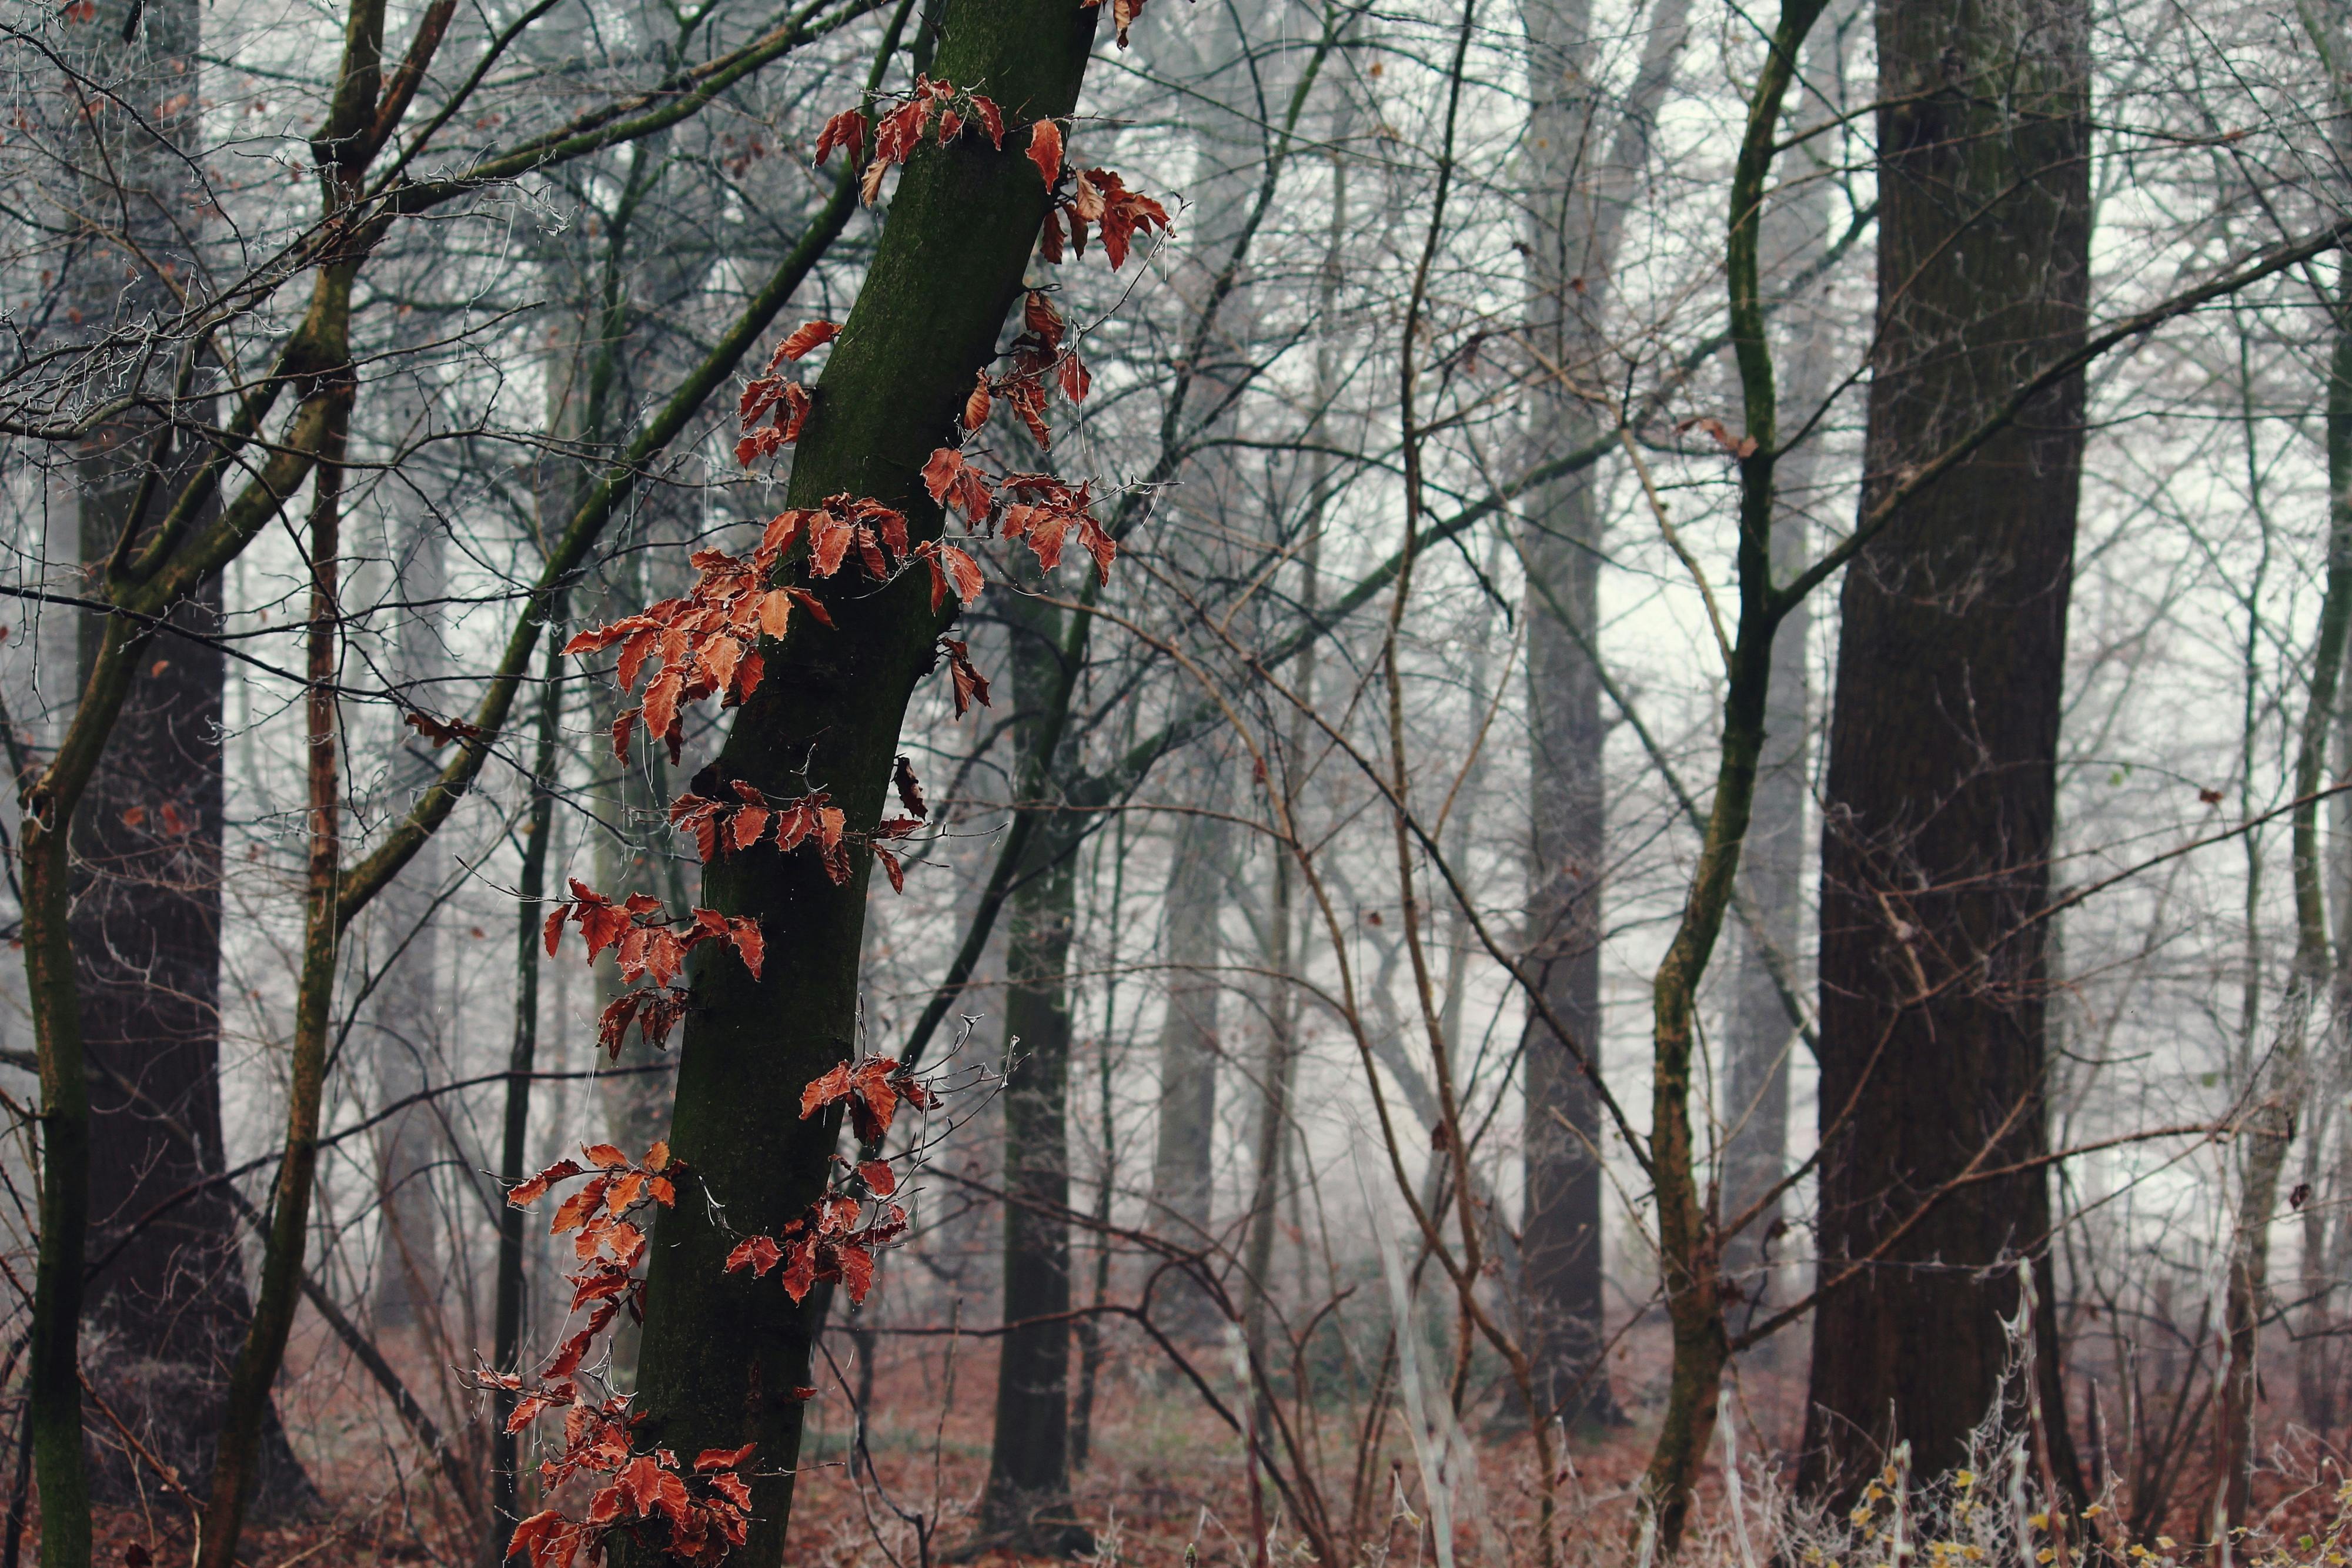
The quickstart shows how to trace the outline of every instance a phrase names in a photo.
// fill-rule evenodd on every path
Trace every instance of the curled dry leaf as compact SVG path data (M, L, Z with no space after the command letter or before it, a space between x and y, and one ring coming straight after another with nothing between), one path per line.
M833 341L840 332L839 323L821 319L806 322L784 340L778 351L782 358L796 361L821 346Z
M1041 120L1032 126L1027 155L1039 170L1048 190L1052 189L1059 180L1063 160L1063 137L1058 126L1053 120Z

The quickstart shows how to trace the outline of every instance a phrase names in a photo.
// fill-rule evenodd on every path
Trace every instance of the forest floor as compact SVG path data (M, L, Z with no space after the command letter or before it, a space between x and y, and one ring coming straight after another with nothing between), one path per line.
M788 1553L790 1568L927 1568L958 1556L974 1536L972 1511L987 1479L993 1393L992 1347L966 1340L950 1361L935 1340L915 1339L877 1358L866 1462L852 1463L855 1424L848 1393L838 1384L813 1402ZM1311 1562L1293 1510L1269 1484L1253 1503L1242 1440L1197 1390L1138 1346L1105 1364L1088 1462L1074 1478L1074 1516L1095 1535L1095 1563L1179 1568L1192 1549L1202 1565ZM415 1465L362 1391L330 1378L337 1391L322 1397L320 1379L295 1382L289 1423L321 1453L311 1468L328 1505L314 1518L265 1522L247 1531L242 1558L255 1568L426 1563L472 1568L476 1527ZM1367 1564L1433 1564L1419 1459L1398 1415L1367 1445L1360 1404L1318 1398L1307 1443L1326 1507ZM1586 1428L1571 1446L1560 1491L1572 1563L1622 1563L1632 1490L1648 1456L1665 1347L1633 1334L1612 1367L1612 1388L1633 1417L1623 1425ZM1481 1494L1461 1505L1455 1521L1459 1560L1488 1568L1531 1564L1535 1490L1528 1438L1491 1396L1468 1428L1481 1453ZM190 1508L163 1487L135 1506L101 1511L94 1561L105 1568L173 1568L191 1560ZM1801 1355L1744 1366L1733 1392L1742 1453L1790 1450L1800 1435ZM2284 1468L2330 1480L2297 1488L2280 1474L2265 1483L2269 1538L2286 1544L2336 1511L2329 1452L2303 1436ZM2188 1539L2201 1486L2184 1477L2164 1527ZM1738 1561L1727 1538L1690 1554L1699 1565ZM1240 1416L1230 1371L1217 1376L1202 1372L1225 1409ZM994 1550L964 1561L992 1568L1039 1561ZM37 1562L37 1511L22 1561ZM1721 1483L1712 1467L1703 1488L1712 1495Z

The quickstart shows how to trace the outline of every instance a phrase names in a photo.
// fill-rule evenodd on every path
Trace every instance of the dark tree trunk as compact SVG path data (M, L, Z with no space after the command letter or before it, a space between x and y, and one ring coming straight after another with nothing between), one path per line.
M89 1281L88 1366L96 1387L154 1456L199 1487L207 1479L225 1396L225 1377L250 1315L237 1211L218 1187L173 1204L169 1200L223 1168L218 999L223 783L221 737L224 656L217 648L166 635L146 652L74 829L78 889L70 925L90 1074L90 1217L99 1267ZM151 453L152 431L110 431L79 463L84 559L102 561L120 533ZM90 1482L100 1500L131 1503L156 1480L101 1427ZM315 1497L272 1415L257 1503L278 1510ZM203 633L219 625L217 581L172 619ZM168 467L164 495L187 479L188 462Z
M2038 1257L2038 1364L2062 1486L2079 1487L2063 1419L2046 1242L2051 1204L2042 1169L1946 1192L1970 1167L2026 1161L2044 1148L2044 967L2040 927L2022 925L2045 904L2085 393L2076 375L1901 511L1845 576L1828 762L1821 925L1822 1271L1825 1279L1877 1249L1927 1204L1926 1213L1816 1312L1808 1437L1800 1482L1812 1493L1842 1499L1876 1469L1885 1444L1907 1439L1919 1475L1949 1469L1997 1396L2008 1353L2000 1319L2016 1306L2015 1257ZM1989 7L1973 0L1880 0L1880 332L1868 410L1864 508L1905 469L1953 444L2027 374L2082 341L2088 276L2087 8L2075 0Z
M217 647L163 634L146 648L73 828L74 899L69 925L89 1076L89 1257L100 1265L89 1281L87 1370L99 1393L157 1458L202 1488L224 1407L226 1374L250 1314L236 1208L218 1187L173 1205L168 1200L224 1167L219 1075L219 982L224 782L221 754L225 656ZM150 259L184 270L191 261L177 141L194 130L185 110L202 26L194 5L173 0L146 7L132 42L123 39L129 12L105 8L88 29L101 56L94 73L139 104L142 93L180 96L142 104L164 139L135 131L110 140L106 162L121 183L97 206L126 223ZM143 417L108 425L80 446L76 467L80 559L96 581L128 527L147 537L195 472L203 452L192 435L160 436L157 423ZM80 298L82 319L100 330L169 307L166 285L115 243L93 242L66 286ZM157 1484L103 1423L95 1427L91 1490L102 1501L131 1503ZM278 1509L315 1496L272 1413L258 1501ZM170 619L199 635L218 631L222 600L216 578ZM94 616L80 626L79 674L88 679L102 629Z
M868 859L859 853L849 886L835 887L815 856L767 849L720 859L704 868L703 904L763 922L767 964L757 982L732 956L694 967L697 1005L685 1026L669 1144L725 1209L726 1228L699 1200L664 1213L652 1249L637 1403L646 1417L640 1440L686 1454L758 1442L751 1536L738 1559L749 1568L771 1568L782 1559L803 1417L794 1387L807 1385L824 1291L796 1308L773 1281L724 1271L736 1235L777 1230L803 1215L824 1188L839 1127L835 1115L800 1119L803 1087L855 1051ZM900 178L867 280L822 377L816 415L795 457L788 499L798 507L843 490L906 509L919 538L937 535L940 519L917 478L931 450L949 439L977 369L992 358L1048 204L1020 130L1000 153L975 137L916 151ZM783 799L821 784L859 829L878 821L908 695L932 664L939 622L919 570L877 593L861 582L828 593L834 627L799 617L786 643L768 653L765 680L739 713L716 766ZM1015 128L1074 109L1098 12L1071 0L947 0L932 73L992 97Z
M1068 1097L1072 1025L1067 975L1076 910L1076 837L1084 819L1056 815L1033 838L1010 898L1004 1023L1010 1063L1004 1093L1003 1322L991 1468L973 1546L1002 1545L1025 1552L1061 1554L1087 1550L1092 1538L1072 1515L1069 1485L1070 1280ZM1058 691L1063 616L1039 600L1010 601L1012 689L1017 712L1043 708ZM1034 716L1016 729L1021 779L1060 779L1067 773L1034 753L1042 723ZM1054 801L1031 799L1024 807L1051 810Z

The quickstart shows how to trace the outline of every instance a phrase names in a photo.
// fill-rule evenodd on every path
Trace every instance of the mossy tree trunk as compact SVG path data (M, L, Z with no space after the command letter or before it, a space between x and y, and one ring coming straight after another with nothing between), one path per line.
M761 849L706 866L701 903L730 915L759 917L767 941L764 975L756 982L732 956L694 967L697 1006L685 1026L669 1144L693 1168L689 1198L662 1216L652 1249L637 1404L646 1418L641 1438L687 1455L757 1441L752 1533L739 1560L752 1568L781 1562L803 1417L794 1388L811 1385L811 1346L824 1307L819 1292L796 1308L773 1281L727 1274L724 1262L738 1235L777 1230L803 1214L823 1189L839 1128L831 1115L803 1123L798 1113L803 1086L854 1051L868 862L862 854L849 885L835 887L814 855ZM918 476L931 450L949 440L976 371L992 358L1047 208L1047 194L1016 129L1001 152L976 137L918 149L902 172L866 285L821 377L814 416L794 461L788 500L804 507L843 490L905 509L919 538L936 537L940 521ZM783 799L822 786L860 829L878 821L908 697L932 664L940 622L919 570L877 593L862 583L828 593L834 627L802 617L735 720L715 767ZM994 98L1013 127L1074 109L1098 15L1070 0L949 0L931 73Z

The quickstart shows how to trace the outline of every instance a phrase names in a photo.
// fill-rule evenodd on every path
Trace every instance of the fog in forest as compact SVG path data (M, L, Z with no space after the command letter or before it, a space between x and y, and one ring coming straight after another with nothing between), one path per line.
M1019 1563L1665 1568L2342 1568L2352 1514L2352 0L11 0L0 12L0 1568Z

